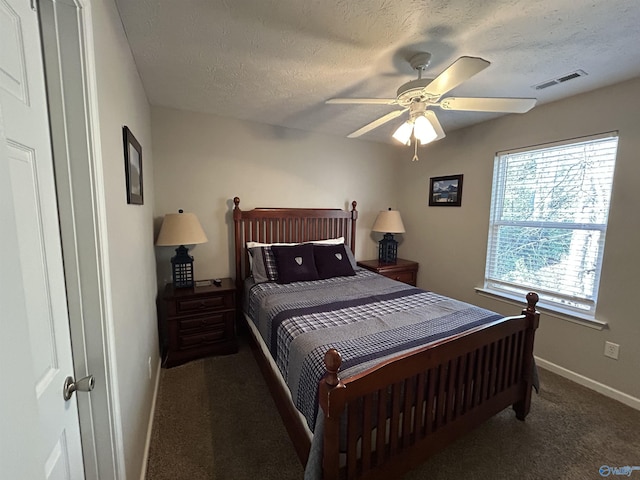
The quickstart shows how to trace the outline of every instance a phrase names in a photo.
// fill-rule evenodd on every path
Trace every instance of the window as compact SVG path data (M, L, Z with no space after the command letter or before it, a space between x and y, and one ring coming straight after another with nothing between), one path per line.
M599 284L618 139L617 133L600 135L514 151L498 153L495 160L485 280L485 290L498 294L514 294L521 299L529 290L540 294L540 304L554 310L586 318L594 318Z

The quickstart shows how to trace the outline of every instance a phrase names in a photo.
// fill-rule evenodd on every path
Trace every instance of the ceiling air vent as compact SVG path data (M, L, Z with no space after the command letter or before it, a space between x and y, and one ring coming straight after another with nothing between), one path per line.
M579 77L585 76L588 74L582 70L576 70L576 71L569 73L555 79L543 82L532 87L537 90L541 90L552 86L560 84Z

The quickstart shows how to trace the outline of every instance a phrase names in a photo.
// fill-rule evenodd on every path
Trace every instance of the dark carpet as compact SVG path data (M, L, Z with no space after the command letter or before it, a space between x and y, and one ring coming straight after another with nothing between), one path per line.
M197 360L175 368L162 370L147 470L147 480L273 480L302 479L303 471L282 422L248 345L241 341L239 354ZM575 480L602 479L599 470L604 464L611 467L640 466L640 412L540 368L541 392L534 395L531 411L525 422L517 421L511 408L505 410L405 476L404 480L485 479L558 479ZM640 478L640 471L632 470L629 478ZM612 473L610 478L623 478Z

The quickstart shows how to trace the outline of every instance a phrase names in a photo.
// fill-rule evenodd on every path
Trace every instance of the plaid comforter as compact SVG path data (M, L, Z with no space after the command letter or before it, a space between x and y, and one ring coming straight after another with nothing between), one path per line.
M323 360L325 352L330 348L336 348L342 357L341 377L345 378L358 373L388 358L503 317L490 311L401 283L363 269L356 269L356 276L287 284L270 283L247 284L245 310L261 334L290 390L294 403L306 418L309 427L313 432L318 408L317 395L318 384L325 372Z

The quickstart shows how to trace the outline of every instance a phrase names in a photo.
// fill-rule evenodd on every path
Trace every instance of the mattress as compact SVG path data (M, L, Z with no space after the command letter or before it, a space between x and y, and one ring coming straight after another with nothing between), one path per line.
M315 430L318 408L318 384L325 372L323 358L327 349L334 348L341 354L342 362L340 376L344 378L361 372L380 362L476 327L501 319L502 315L476 306L404 284L361 268L355 268L355 276L335 277L328 279L280 284L276 282L253 283L249 279L245 285L245 312L254 330L259 333L271 358L291 394L292 402L304 417L310 432Z

